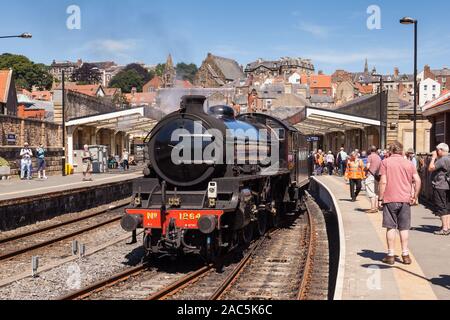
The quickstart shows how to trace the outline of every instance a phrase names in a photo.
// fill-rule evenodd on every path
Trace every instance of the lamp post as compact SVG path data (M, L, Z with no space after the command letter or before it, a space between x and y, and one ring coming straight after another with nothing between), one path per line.
M418 102L417 104L418 91L417 74L418 72L417 67L418 61L417 55L418 31L418 20L414 19L410 17L405 17L400 20L401 24L405 25L409 25L414 24L414 120L413 137L414 151L417 152L417 108Z
M28 39L32 38L32 34L28 33L24 33L20 35L3 36L0 36L0 39L15 38L19 38Z
M383 111L383 98L384 86L383 75L373 72L372 75L374 77L378 77L380 86L379 87L379 105L380 125L380 149L384 150L386 148L385 129L384 131L385 124L385 120L384 116L385 114Z
M62 168L62 176L66 176L66 138L65 117L65 105L66 101L65 96L65 72L63 69L62 74L62 133L63 147Z

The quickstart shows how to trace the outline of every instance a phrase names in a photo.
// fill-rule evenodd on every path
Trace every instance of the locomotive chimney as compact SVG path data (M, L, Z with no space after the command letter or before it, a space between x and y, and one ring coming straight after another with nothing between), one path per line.
M204 96L199 95L197 96L183 96L181 102L180 109L182 113L205 113L204 108L204 104L207 98Z

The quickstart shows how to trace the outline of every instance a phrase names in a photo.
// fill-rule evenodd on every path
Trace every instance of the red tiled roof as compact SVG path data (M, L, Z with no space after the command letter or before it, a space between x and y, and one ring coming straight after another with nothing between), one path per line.
M359 83L356 83L355 85L356 87L361 93L366 94L372 94L373 92L373 85L363 85Z
M50 101L52 100L52 93L49 91L34 91L30 93L33 100Z
M104 88L105 95L108 96L113 96L118 93L119 93L119 89L117 88Z
M178 88L182 88L187 89L193 88L193 87L192 83L187 80L176 80L176 85L174 85Z
M10 89L11 80L12 74L12 70L0 70L0 103L7 103L9 89Z
M101 85L82 85L71 84L64 86L67 88L66 89L77 92L83 94L91 96L95 96L98 94L97 93L101 87Z
M161 88L162 84L162 80L159 76L155 76L155 77L144 85L145 88L150 87L156 89L157 89Z
M311 89L312 88L331 88L332 86L332 77L327 75L310 75L310 76L303 74L301 77L301 83L304 84L309 84Z
M157 94L154 92L140 92L138 93L134 93L126 94L125 96L128 102L132 105L149 105L153 104L156 100Z

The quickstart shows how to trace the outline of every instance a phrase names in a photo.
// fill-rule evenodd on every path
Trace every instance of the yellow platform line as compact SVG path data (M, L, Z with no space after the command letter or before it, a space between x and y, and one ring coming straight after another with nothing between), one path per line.
M416 259L412 251L411 250L410 254L413 261L412 265L408 266L398 262L392 267L399 291L400 291L400 296L402 300L438 300L438 299L432 288L430 280L425 275L420 265ZM372 224L372 225L385 247L387 253L386 234L386 229L382 229L382 213L378 214L368 214L368 217ZM368 198L361 194L357 203L362 208L370 209L370 202ZM400 257L402 252L399 235L396 242L396 252ZM338 182L344 187L349 187L343 182Z

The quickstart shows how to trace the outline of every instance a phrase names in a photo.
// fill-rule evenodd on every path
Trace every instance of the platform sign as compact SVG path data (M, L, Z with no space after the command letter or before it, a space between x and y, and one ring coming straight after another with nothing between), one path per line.
M307 137L307 142L319 142L320 140L320 138L315 136L309 136L311 137Z
M6 138L8 145L15 145L16 143L16 135L14 134L7 134Z

